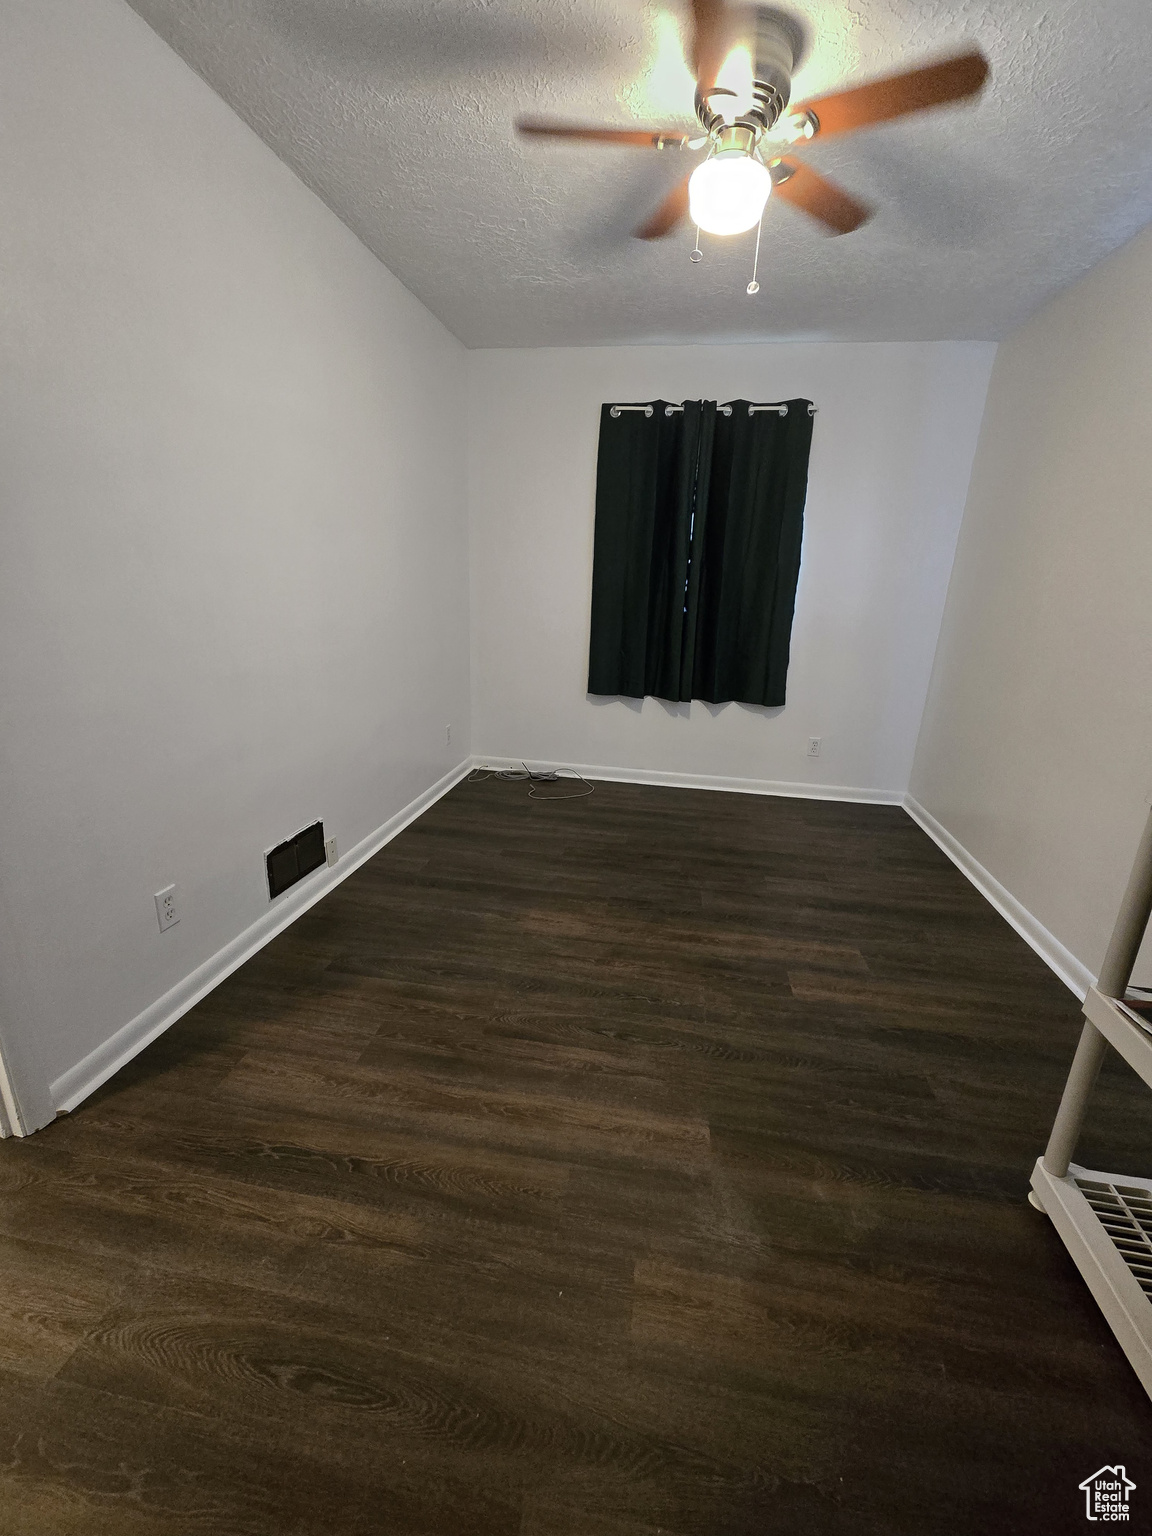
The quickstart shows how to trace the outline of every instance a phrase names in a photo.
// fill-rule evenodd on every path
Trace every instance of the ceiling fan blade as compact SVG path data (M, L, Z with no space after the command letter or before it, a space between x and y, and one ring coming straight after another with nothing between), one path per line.
M570 141L661 148L668 146L685 147L691 136L682 129L660 129L644 128L630 129L569 124L543 119L521 119L516 124L519 134L532 137L557 138Z
M657 239L670 233L687 214L689 204L687 176L675 186L649 218L633 232L637 238L648 240Z
M689 61L701 95L706 95L715 84L717 76L724 61L727 27L724 0L691 0L692 34Z
M871 209L803 163L782 159L774 165L772 200L779 198L800 209L823 224L830 234L846 234L860 227L871 215Z
M964 99L978 93L988 77L989 67L985 56L977 49L936 64L923 67L801 104L793 109L796 113L812 112L818 123L817 134L822 137L849 132L908 114Z

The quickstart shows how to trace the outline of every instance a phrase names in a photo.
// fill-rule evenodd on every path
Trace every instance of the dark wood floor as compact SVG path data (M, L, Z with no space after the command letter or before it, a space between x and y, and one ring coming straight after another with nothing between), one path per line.
M463 784L238 973L85 1106L32 1139L0 1145L0 1531L5 1536L309 1536L313 1533L558 1536L924 1536L1087 1531L1078 1482L1106 1462L1128 1466L1140 1530L1152 1514L1150 1406L1049 1226L1024 1203L1029 1167L1044 1141L1078 1028L1075 1001L900 810L601 784L591 798L544 805L513 784ZM1148 1171L1143 1091L1114 1066L1105 1074L1082 1160L1128 1172Z

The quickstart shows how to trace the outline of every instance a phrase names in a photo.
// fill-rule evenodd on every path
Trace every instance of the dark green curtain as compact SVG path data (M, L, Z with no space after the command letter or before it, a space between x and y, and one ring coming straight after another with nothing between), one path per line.
M685 402L683 411L668 414L665 401L652 401L652 416L635 409L613 418L607 404L602 409L598 459L589 676L589 693L777 705L784 704L791 627L799 569L812 420L806 399L789 400L787 414L748 411L748 401L733 401L726 416L711 401Z

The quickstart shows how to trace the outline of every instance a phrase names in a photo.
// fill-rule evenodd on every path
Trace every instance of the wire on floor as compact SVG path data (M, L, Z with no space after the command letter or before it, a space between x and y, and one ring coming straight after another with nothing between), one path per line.
M506 782L528 782L528 797L540 800L568 800L590 796L594 791L594 785L587 780L576 769L566 770L562 769L531 771L523 761L520 768L498 769L479 767L472 770L465 782L480 782L492 778ZM557 794L553 793L539 794L535 786L541 783L563 783L577 781L585 786L582 790L572 793Z

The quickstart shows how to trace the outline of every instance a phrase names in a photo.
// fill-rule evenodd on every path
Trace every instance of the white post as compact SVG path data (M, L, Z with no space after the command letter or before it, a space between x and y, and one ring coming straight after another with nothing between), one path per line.
M1053 1177L1064 1178L1080 1134L1088 1100L1104 1058L1107 1042L1091 1022L1086 1019L1043 1159L1044 1166Z
M1152 910L1152 809L1150 809L1141 840L1097 983L1097 990L1107 997L1118 998L1123 997L1132 973Z
M1097 990L1106 997L1123 998L1152 912L1152 814L1150 810L1097 983ZM1106 1053L1106 1040L1086 1018L1043 1160L1045 1168L1053 1177L1064 1178L1081 1132L1088 1099Z

